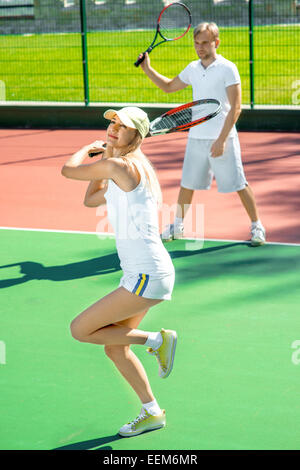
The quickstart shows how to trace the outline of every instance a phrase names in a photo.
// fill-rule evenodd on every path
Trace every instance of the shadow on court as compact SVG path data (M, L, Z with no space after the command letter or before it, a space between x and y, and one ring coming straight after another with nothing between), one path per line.
M239 246L254 248L250 243L239 242L235 242L233 243L228 243L223 245L205 248L200 249L196 250L193 249L179 250L170 251L169 253L172 259L197 255L201 255L206 254L211 252L215 252L234 247ZM191 246L195 243L195 247L197 242L193 242L187 240L187 241Z
M102 446L118 440L123 439L127 440L128 438L120 436L117 432L117 434L101 438L84 441L79 442L67 445L52 449L53 450L113 450L111 446L107 446L101 447ZM144 431L143 435L150 433L155 432L155 430L151 430L147 431ZM140 437L137 434L136 438Z
M60 158L65 157L69 157L70 155L70 153L65 153L67 154L60 154L52 156L42 157L32 158L28 159L18 160L12 161L12 160L0 163L0 166L11 165L23 163L34 162L47 160L52 159Z
M99 447L105 444L107 444L117 440L123 439L125 439L118 434L114 435L108 436L101 438L84 441L71 444L56 448L52 449L53 450L88 450L92 449L99 450L112 450L112 447L109 446Z
M0 269L20 266L20 273L25 275L23 277L11 279L5 279L0 281L0 288L5 288L20 284L33 280L39 280L64 281L89 277L115 272L120 270L120 264L119 259L116 253L112 253L104 256L65 265L45 267L40 263L29 261L21 262L0 266Z
M240 242L228 243L196 250L190 249L182 249L182 240L172 242L169 252L175 266L177 279L181 284L203 276L207 278L220 277L230 274L241 275L253 275L257 276L282 272L290 272L300 267L300 255L299 250L292 249L288 250L284 247L268 245L261 247L253 247L248 243ZM118 256L116 252L104 256L58 266L45 266L41 263L30 261L24 261L0 266L0 270L7 268L19 266L22 277L13 278L0 280L0 289L19 285L34 280L48 280L56 282L99 276L116 272L121 270ZM189 257L188 265L177 264L177 260L184 259ZM176 249L179 243L180 249ZM220 251L223 255L219 256Z
M176 280L178 284L182 284L192 282L201 279L224 279L228 276L258 277L263 278L267 275L272 277L280 275L284 273L289 274L299 272L300 264L300 251L298 246L289 246L268 244L258 247L254 247L249 243L238 242L223 244L198 250L182 250L182 245L178 242L173 242L170 254L174 262L176 270ZM183 263L179 260L185 258L188 257L187 263ZM177 244L179 249L175 249Z
M112 273L121 270L119 259L117 253L114 253L104 256L65 265L45 267L40 263L30 261L26 261L0 266L1 269L19 266L22 277L0 280L0 288L5 288L21 284L33 280L49 280L57 282L78 279ZM247 244L238 242L236 243L226 244L219 246L204 248L197 250L179 250L171 251L170 255L173 259L191 256L203 255L207 253L214 252L230 248L237 245L247 246Z

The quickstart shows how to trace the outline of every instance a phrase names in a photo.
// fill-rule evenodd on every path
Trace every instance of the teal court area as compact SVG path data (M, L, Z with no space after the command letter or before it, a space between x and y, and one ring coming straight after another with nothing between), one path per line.
M85 308L117 287L121 276L114 239L93 234L14 230L2 229L0 233L1 242L0 291L1 299L0 360L1 416L0 449L112 449L116 450L159 449L299 449L300 435L298 424L300 417L299 393L300 381L299 311L300 297L299 285L300 245L269 244L255 249L243 242L205 241L203 248L192 241L188 250L186 241L180 240L167 244L176 269L176 282L172 301L166 301L153 308L140 324L141 329L157 332L161 327L175 329L179 336L173 372L167 380L159 379L157 363L141 345L132 347L143 363L160 406L166 409L167 427L129 439L118 437L117 430L140 413L140 403L103 351L103 347L76 342L71 336L69 326L72 319Z

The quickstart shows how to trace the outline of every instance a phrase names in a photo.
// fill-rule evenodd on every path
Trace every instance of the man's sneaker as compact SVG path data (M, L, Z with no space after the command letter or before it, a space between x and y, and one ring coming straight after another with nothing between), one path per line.
M171 373L173 366L175 352L177 340L177 335L175 331L171 330L167 330L161 329L161 334L163 339L163 343L158 349L154 350L151 348L147 348L147 352L152 355L156 356L159 366L159 375L161 378L165 378Z
M171 241L175 239L179 239L183 238L184 234L184 226L182 222L181 224L177 225L171 224L167 226L161 235L161 239L166 242Z
M259 246L264 244L266 240L265 235L266 234L265 231L264 227L260 225L259 225L257 226L256 226L251 229L251 245L254 246Z
M165 410L162 410L162 413L159 415L152 415L147 412L143 407L140 414L136 419L129 423L122 426L118 433L124 437L128 437L135 436L147 431L150 431L164 427L166 425L166 421Z

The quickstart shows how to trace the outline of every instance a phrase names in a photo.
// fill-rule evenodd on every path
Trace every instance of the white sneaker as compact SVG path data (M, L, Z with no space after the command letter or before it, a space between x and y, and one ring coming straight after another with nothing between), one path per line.
M162 344L158 349L154 350L151 347L147 348L147 352L151 355L156 356L159 366L159 375L162 379L168 377L172 370L173 366L175 352L177 341L177 333L173 330L164 330L162 327L161 333L163 340Z
M171 224L167 226L166 227L164 231L161 235L161 239L166 242L171 241L175 239L182 239L184 235L184 226L182 222L181 224L177 225Z
M252 228L251 229L251 245L254 246L259 246L264 244L266 240L266 233L264 227L261 225L259 225Z
M162 410L160 415L152 415L147 412L143 407L140 414L136 419L131 422L126 424L118 431L119 435L125 437L129 437L138 435L144 432L155 430L166 426L166 419L165 410Z

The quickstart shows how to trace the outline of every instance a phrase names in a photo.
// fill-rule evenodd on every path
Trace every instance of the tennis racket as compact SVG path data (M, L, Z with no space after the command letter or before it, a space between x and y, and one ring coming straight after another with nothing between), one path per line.
M156 32L153 40L151 44L141 57L133 64L137 67L143 62L146 52L150 53L153 49L164 42L173 41L182 38L189 30L191 26L191 13L187 6L179 2L174 2L165 7L160 13L157 22ZM160 41L155 44L157 37Z
M218 115L221 110L221 105L219 101L215 99L203 99L188 103L172 109L150 122L150 124L148 136L160 135L175 132L184 131L209 120ZM103 150L99 151L90 151L89 156L93 157L103 152Z
M107 145L105 142L102 146L104 150L91 150L88 152L88 156L91 158L102 153L103 153L107 146Z
M152 136L174 132L184 131L207 121L216 116L221 110L221 105L219 101L215 99L203 99L188 103L172 109L162 115L151 122L149 132L150 136Z

